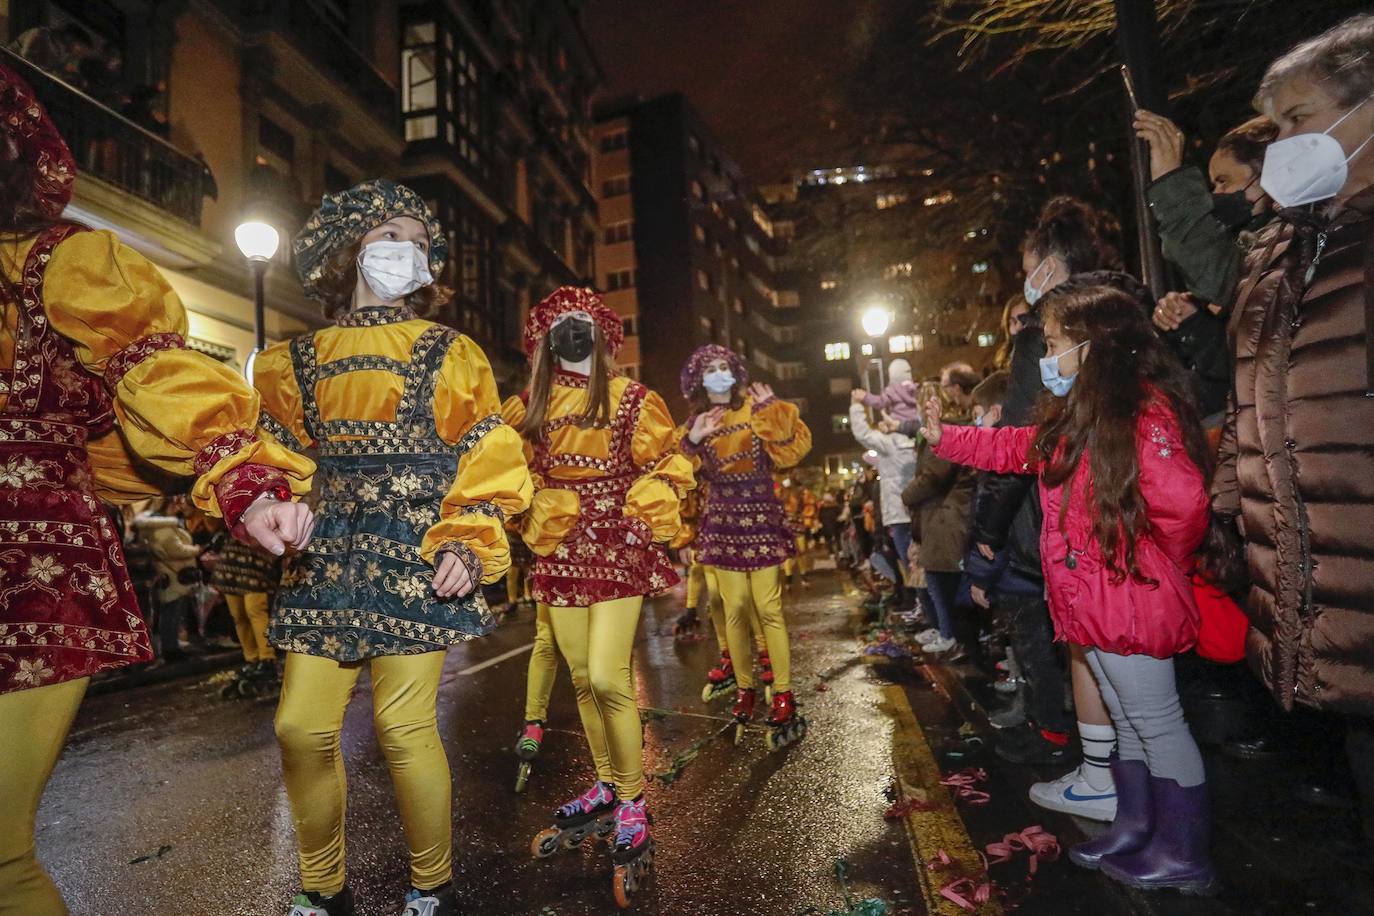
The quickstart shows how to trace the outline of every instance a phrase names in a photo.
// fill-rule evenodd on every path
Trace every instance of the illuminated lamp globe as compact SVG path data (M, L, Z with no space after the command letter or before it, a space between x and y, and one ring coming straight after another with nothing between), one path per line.
M269 261L275 254L281 240L276 229L267 223L256 221L241 223L235 230L235 241L242 254L251 261Z
M871 337L879 337L886 333L892 321L893 317L891 310L882 306L872 306L864 311L861 317L861 322L864 332Z

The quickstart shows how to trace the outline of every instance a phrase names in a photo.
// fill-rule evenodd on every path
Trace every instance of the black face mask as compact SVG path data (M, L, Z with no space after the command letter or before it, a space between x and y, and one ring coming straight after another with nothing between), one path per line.
M553 353L558 357L572 363L579 363L592 354L594 345L593 323L582 319L570 318L556 325L549 334Z
M1212 193L1213 216L1231 232L1237 233L1247 225L1253 217L1253 203L1247 199L1245 189L1228 193Z

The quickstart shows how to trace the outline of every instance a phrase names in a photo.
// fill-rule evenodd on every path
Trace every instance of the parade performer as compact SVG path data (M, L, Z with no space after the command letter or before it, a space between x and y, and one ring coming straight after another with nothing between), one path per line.
M654 851L644 796L642 729L632 680L631 656L644 596L665 590L679 581L663 546L680 530L680 500L694 484L690 463L675 451L673 421L660 395L613 371L613 360L624 338L620 318L590 289L562 287L532 309L524 334L533 369L523 430L537 489L522 533L537 557L532 578L533 597L546 608L556 641L572 673L581 718L596 767L596 782L587 792L557 810L554 825L536 837L531 850L539 857L576 845L593 832L614 830L615 891L618 905L625 907Z
M333 326L269 348L257 360L254 374L270 427L284 440L319 450L319 524L309 551L287 562L272 619L271 641L287 653L276 728L298 841L303 893L294 899L290 916L338 916L352 913L352 896L345 879L344 832L346 788L339 738L349 698L363 666L370 668L376 734L390 769L410 855L411 883L403 916L445 916L457 912L452 889L452 814L450 769L436 727L436 696L447 646L488 633L494 624L478 586L502 580L510 560L503 519L526 508L532 490L515 431L501 422L495 383L485 354L465 335L418 317L444 299L433 279L445 268L446 233L414 191L386 180L373 180L325 198L293 242L295 259L305 292L320 303Z
M775 493L782 502L789 529L795 537L796 554L784 563L783 578L791 584L796 576L804 588L808 583L807 576L810 570L810 559L807 554L809 540L816 523L817 504L814 492L789 476L784 476L775 486Z
M220 691L225 699L254 697L276 692L280 683L276 653L268 638L270 599L280 585L281 559L236 541L222 533L220 547L214 551L210 579L212 587L222 595L230 612L244 657L244 665Z
M69 911L34 855L34 823L39 801L93 673L152 659L150 644L125 564L119 533L97 498L124 504L159 493L135 462L146 462L162 473L194 478L191 494L200 509L223 518L237 536L260 543L277 554L308 541L313 517L304 505L289 500L308 491L314 466L257 429L258 398L236 372L186 347L187 322L183 305L154 266L107 231L92 231L60 218L74 190L75 166L70 151L28 86L14 71L0 64L0 116L5 142L0 147L0 380L0 733L5 747L0 775L0 914L62 916Z
M526 695L523 724L516 741L515 752L520 761L516 785L517 793L524 790L533 762L541 751L546 729L549 704L557 674L557 651L547 605L539 601L535 606L536 614L533 647L527 670ZM526 392L507 399L501 406L502 419L515 429L524 424ZM512 571L516 570L517 552L531 554L518 529L510 531L511 524L523 525L524 515L508 521L507 532L512 552ZM508 599L514 605L520 594L510 586L508 578ZM525 595L529 592L529 568L522 572Z
M724 604L729 651L736 660L747 657L749 649L748 612L751 604L760 618L775 680L768 734L769 748L780 747L804 735L805 723L797 714L791 686L790 651L782 607L781 565L795 554L796 544L773 486L772 470L793 466L809 452L812 438L795 405L776 398L768 385L749 385L748 372L741 358L726 347L710 344L696 349L680 372L681 389L693 412L679 441L684 454L691 457L708 486L697 543L703 563L715 568ZM752 666L739 664L735 669L737 688L733 713L742 726L752 718L755 696Z

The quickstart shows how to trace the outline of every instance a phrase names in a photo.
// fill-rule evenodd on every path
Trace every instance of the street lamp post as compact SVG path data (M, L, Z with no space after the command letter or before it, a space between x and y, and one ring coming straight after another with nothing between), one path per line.
M245 367L245 375L251 380L251 369L256 356L266 348L265 323L265 275L271 259L276 253L280 241L278 231L266 222L250 221L240 224L235 231L235 240L241 252L248 261L252 269L254 280L254 315L255 347Z
M888 330L893 319L892 310L884 304L874 304L865 309L861 316L861 325L866 335L875 341L881 338ZM885 370L875 344L874 353L863 364L863 372L865 387L870 387L870 374L876 363L879 391L885 386Z

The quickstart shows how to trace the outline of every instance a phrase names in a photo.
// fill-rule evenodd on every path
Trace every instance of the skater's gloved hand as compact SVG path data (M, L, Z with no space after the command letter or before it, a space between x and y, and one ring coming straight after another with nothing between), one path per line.
M471 573L457 553L450 551L443 551L438 555L434 581L434 591L439 598L463 597L471 592L475 586Z
M264 549L276 556L284 555L288 547L298 550L304 549L312 536L315 525L315 515L306 504L297 502L283 502L264 494L245 510L240 519L244 532Z

